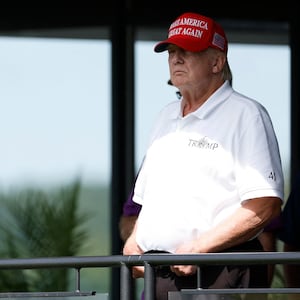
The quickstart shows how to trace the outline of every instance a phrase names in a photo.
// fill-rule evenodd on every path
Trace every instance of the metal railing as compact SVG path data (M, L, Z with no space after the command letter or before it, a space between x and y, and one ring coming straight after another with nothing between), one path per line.
M260 294L300 294L300 288L271 288L215 289L201 289L201 283L200 272L201 266L216 265L275 264L300 264L300 252L235 252L233 253L212 253L183 255L169 254L151 254L123 256L124 255L104 256L64 257L4 259L0 260L0 270L32 269L53 268L63 268L74 269L76 277L74 292L54 292L22 293L10 292L0 293L0 298L25 297L33 297L37 296L41 297L56 296L64 297L73 296L94 296L97 292L82 292L80 286L80 271L84 268L95 268L120 267L120 283L121 287L120 300L130 300L134 299L132 285L131 267L135 265L145 266L144 284L145 300L154 300L154 267L161 265L186 264L198 266L198 276L196 292L200 294L220 294L218 293L243 294L251 293ZM186 289L185 293L190 293ZM195 289L190 291L194 293Z

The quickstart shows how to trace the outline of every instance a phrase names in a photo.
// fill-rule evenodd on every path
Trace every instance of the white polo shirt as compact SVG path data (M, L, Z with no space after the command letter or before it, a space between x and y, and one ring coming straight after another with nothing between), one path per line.
M210 229L234 212L241 204L245 200L258 197L275 196L283 199L283 176L278 144L270 118L265 108L261 104L234 91L228 82L225 82L198 110L182 118L181 101L172 102L162 110L155 125L150 144L136 182L133 200L143 206L138 219L137 243L144 251L155 250L164 250L172 253L183 242L199 237L204 232Z

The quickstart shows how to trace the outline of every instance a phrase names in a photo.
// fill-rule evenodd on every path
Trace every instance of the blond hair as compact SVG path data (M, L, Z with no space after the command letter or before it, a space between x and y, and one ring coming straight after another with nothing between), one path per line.
M224 80L228 80L232 86L232 74L228 61L228 60L226 57L226 61L225 63L222 71L222 75Z

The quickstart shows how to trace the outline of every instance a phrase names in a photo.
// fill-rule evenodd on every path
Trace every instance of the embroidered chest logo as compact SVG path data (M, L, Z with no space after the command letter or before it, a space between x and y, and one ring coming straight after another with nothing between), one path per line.
M204 149L214 150L218 148L218 143L210 141L207 137L204 137L198 140L193 139L189 139L188 146L191 147L195 147L199 148Z
M275 172L270 172L269 176L267 177L270 179L274 181L276 181L276 176Z

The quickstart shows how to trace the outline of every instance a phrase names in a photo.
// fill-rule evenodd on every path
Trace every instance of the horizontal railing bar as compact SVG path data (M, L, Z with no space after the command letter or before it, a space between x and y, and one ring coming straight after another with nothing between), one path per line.
M64 297L91 296L95 296L97 292L91 291L93 292L67 292L61 291L63 292L1 292L0 294L0 298L25 298L44 297Z
M128 265L143 265L143 261L145 261L153 266L165 264L166 265L170 265L174 264L174 262L182 264L196 264L200 266L209 265L225 265L229 263L234 265L251 264L300 264L300 252L232 252L230 253L218 253L184 254L148 254L137 256L138 255L127 256L127 260L123 261Z
M160 265L164 264L169 265L173 264L174 262L184 264L211 265L225 265L229 263L234 265L249 264L300 264L300 252L236 252L232 253L214 253L192 254L155 254L133 255L125 256L121 255L107 256L93 256L71 257L55 257L33 258L0 259L0 269L27 269L50 268L78 268L101 267L119 267L123 264L130 266L135 265L142 265L146 262L152 265Z
M183 289L179 292L181 292L184 294L299 294L300 292L300 288L245 288L223 289L204 289L198 288L200 289Z

